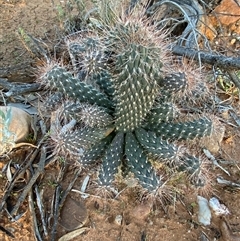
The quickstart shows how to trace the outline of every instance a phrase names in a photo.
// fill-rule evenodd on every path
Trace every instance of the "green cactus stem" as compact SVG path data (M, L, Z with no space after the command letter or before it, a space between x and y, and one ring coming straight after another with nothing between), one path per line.
M205 117L202 117L202 118L187 122L177 123L172 123L164 122L154 125L149 125L145 128L152 131L153 131L164 139L167 140L167 139L174 140L193 140L193 139L211 135L212 130L213 128L213 124L211 120Z
M81 102L86 102L92 104L94 104L110 109L112 108L112 104L110 100L103 94L96 89L94 89L91 85L87 85L85 82L81 82L77 79L73 77L71 73L66 71L63 67L56 66L46 73L46 77L47 79L53 87L57 88L58 91L61 92L68 97L72 98Z
M49 97L45 104L45 106L46 110L50 111L54 111L58 108L60 103L62 103L63 98L63 94L61 92L57 92L55 93Z
M127 160L127 165L129 166L130 170L139 181L143 188L150 190L148 191L152 191L158 188L160 184L160 180L158 179L154 170L151 164L148 160L147 157L139 143L137 141L134 135L130 132L129 131L126 135L125 148L125 152Z
M182 161L179 162L177 168L178 171L183 171L189 173L187 174L192 174L196 172L198 169L199 171L200 165L200 160L196 157L192 156L188 154L186 154L182 157Z
M160 139L162 138L157 136L154 132L147 131L142 128L139 128L135 130L135 134L139 142L146 151L161 160L173 161L177 159L178 158L177 153L178 155L178 147L172 144L168 143L168 141Z
M66 133L62 135L63 145L68 152L73 153L78 153L80 149L81 153L90 148L103 139L109 135L114 129L113 127L109 126L110 127L98 128L87 128L79 129L71 133Z
M114 88L111 82L112 78L111 74L107 71L106 70L96 74L92 75L90 80L92 83L96 83L99 86L100 90L104 92L104 94L108 96L108 98L111 98L112 100L114 93Z
M104 156L104 153L108 146L110 145L113 138L113 134L112 133L106 137L98 142L89 149L84 152L83 157L82 155L79 159L79 162L83 165L87 165L92 164Z
M87 75L91 75L92 73L96 73L100 72L105 69L107 59L107 55L105 51L104 50L104 46L100 44L100 40L96 38L92 37L85 37L85 38L74 41L68 43L68 50L72 61L74 66L79 69L82 69L86 74Z
M142 146L147 152L148 153L156 157L158 161L163 161L168 162L169 166L176 167L177 170L187 172L188 174L192 174L200 168L200 163L199 159L186 153L180 152L180 148L173 144L169 143L165 140L162 140L161 137L155 136L157 135L153 132L147 131L141 128L140 128L135 131L135 134L139 142Z
M173 103L169 102L162 102L164 103L159 103L151 109L151 111L146 117L145 122L149 124L148 125L154 124L162 122L167 122L171 121L177 117L178 112L177 108Z
M118 55L117 64L118 71L117 78L113 80L113 84L115 89L114 98L116 105L116 109L115 113L116 119L115 125L117 130L125 132L132 131L136 128L140 126L143 120L147 114L150 110L153 104L158 92L157 81L153 77L155 74L156 69L153 68L155 64L156 59L151 57L151 51L147 48L140 45L136 45L132 44L129 49L124 52L120 55Z
M106 109L102 107L100 107L96 105L95 106L87 104L73 103L69 103L64 105L64 109L63 111L64 115L68 118L71 118L83 123L85 126L90 127L103 127L111 125L113 122L112 115L108 114Z
M189 154L188 149L177 145L177 141L186 141L211 135L214 129L212 119L203 115L197 119L190 121L181 118L188 110L196 107L195 101L203 98L205 84L200 71L187 70L182 58L179 65L174 64L175 59L170 52L171 43L165 44L166 34L155 28L153 19L142 18L143 14L139 12L136 14L118 17L120 13L114 13L114 21L105 26L107 21L99 19L88 27L86 20L86 30L66 37L67 49L72 62L66 68L58 65L44 67L45 84L62 94L61 99L65 104L61 109L64 119L58 120L60 124L70 120L63 132L56 130L56 135L52 135L52 139L59 140L58 146L75 155L77 160L84 166L101 162L98 184L105 187L110 187L120 167L124 170L132 172L141 186L150 192L154 192L163 183L155 172L165 170L168 179L173 172L168 172L163 168L158 170L154 169L154 161L161 161L161 168L165 163L173 171L184 171L191 175L201 168L200 163L201 159ZM107 14L112 10L105 4L105 9ZM71 131L66 128L73 124ZM198 107L198 112L200 115L202 109ZM153 160L147 159L153 156ZM97 28L95 23L99 22Z
M167 93L172 93L176 94L177 92L184 91L187 87L187 81L184 73L178 72L180 73L173 73L167 76L161 80L160 84L161 90Z
M123 150L124 144L124 133L120 132L118 132L109 146L106 151L104 156L102 160L102 165L99 174L98 179L99 177L99 184L103 186L111 186L112 182L113 182L114 178L118 171L118 167L122 164L121 163L123 157L123 153L124 149Z

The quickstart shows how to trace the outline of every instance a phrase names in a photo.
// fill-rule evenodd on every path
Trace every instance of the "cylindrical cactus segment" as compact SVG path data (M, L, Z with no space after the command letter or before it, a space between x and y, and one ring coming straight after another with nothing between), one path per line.
M77 103L69 103L64 105L64 110L63 112L66 117L69 117L78 121L79 122L81 121L85 126L90 127L103 127L111 125L113 122L112 115L108 114L105 108L97 106L98 105L93 106L93 105Z
M139 128L135 130L135 134L137 138L137 139L144 149L149 153L157 157L157 158L161 160L172 161L176 160L178 158L177 153L178 155L178 148L174 145L169 143L165 140L162 140L161 137L155 136L157 135L153 132L147 131L142 128Z
M73 64L78 70L78 71L83 70L89 75L92 73L96 73L101 71L105 68L107 59L107 55L105 52L104 46L100 43L100 39L95 38L91 37L86 37L86 38L75 40L77 41L71 41L67 42L69 54L72 60Z
M112 107L112 103L106 96L90 85L88 85L84 82L80 82L77 78L74 78L70 72L66 71L64 67L55 66L49 71L45 75L47 79L53 87L57 88L58 91L61 92L68 97L72 98L81 102L86 102L90 104L94 104L107 108L111 109Z
M94 163L95 161L99 159L103 156L106 149L110 144L113 138L113 134L112 133L105 138L96 143L96 144L89 149L85 151L82 157L80 157L79 161L82 165L86 165Z
M191 140L193 139L211 135L212 130L213 128L213 124L211 120L205 117L202 117L202 118L187 122L177 123L170 123L164 122L154 125L149 125L145 127L147 129L153 131L164 139L177 140Z
M81 148L84 150L91 148L93 146L101 140L108 136L108 135L115 129L110 126L109 127L99 128L85 128L77 130L71 133L67 133L62 136L63 142L64 147L71 153L75 152L75 153L79 151L77 150Z
M148 191L152 191L158 188L160 184L160 180L157 177L155 171L152 166L150 162L148 161L147 157L142 148L135 137L132 132L128 132L126 133L125 142L125 152L127 160L127 163L130 169L130 170L139 181L143 188L150 190Z
M112 116L109 114L107 112L105 108L97 106L85 105L84 105L80 113L81 117L81 121L87 126L92 127L103 127L111 125L113 122Z
M156 67L156 59L152 55L151 51L152 50L140 45L131 44L129 49L118 55L117 64L117 73L113 80L113 84L115 89L114 98L116 105L115 113L116 119L116 129L125 132L132 131L136 128L140 126L143 120L152 107L158 91L157 81L154 77L156 73L160 68L160 63L158 70Z
M150 113L146 116L145 122L149 124L154 123L159 123L165 121L171 121L175 118L177 117L177 109L175 105L174 107L174 104L170 102L164 102L158 104L152 108Z
M118 171L118 167L120 167L123 156L124 146L124 133L122 132L118 132L107 149L106 150L105 154L102 160L102 165L99 174L99 184L103 186L111 186L111 184L114 179L114 178Z
M176 93L180 91L184 91L187 87L187 81L184 73L178 72L180 73L173 73L169 75L162 79L161 78L160 84L159 84L164 92L166 91L168 93L172 93L172 94Z

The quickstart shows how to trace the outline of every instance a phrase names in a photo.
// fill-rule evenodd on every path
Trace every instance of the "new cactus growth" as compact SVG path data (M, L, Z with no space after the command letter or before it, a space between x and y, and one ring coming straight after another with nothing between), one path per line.
M142 20L142 18L131 17L119 19L115 22L114 26L105 26L97 30L100 38L87 31L78 33L80 39L75 38L73 42L69 37L67 43L70 58L72 62L72 69L55 64L44 73L45 83L49 84L71 102L63 108L63 115L70 120L75 119L78 123L75 129L62 135L62 141L66 150L75 154L79 162L85 166L100 160L102 164L99 173L99 185L106 186L113 185L114 178L120 168L125 168L134 174L142 187L151 191L156 190L163 184L150 160L152 156L159 161L175 166L177 171L185 171L191 174L200 169L200 160L184 148L179 147L175 141L186 141L211 135L213 124L210 118L203 116L191 121L182 121L181 107L178 110L175 95L186 90L189 84L184 72L177 72L169 73L169 66L174 63L166 56L171 55L164 40L164 33L156 28L150 22Z

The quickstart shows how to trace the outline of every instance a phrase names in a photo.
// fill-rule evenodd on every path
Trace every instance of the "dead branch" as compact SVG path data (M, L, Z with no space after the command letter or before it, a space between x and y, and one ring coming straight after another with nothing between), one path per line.
M10 214L12 216L14 216L17 212L20 206L25 199L29 192L32 188L32 187L40 175L43 171L45 166L46 154L46 150L44 146L41 150L41 155L40 160L38 164L38 168L36 170L34 174L28 183L19 197L16 204L15 205L13 209Z
M172 48L172 50L173 54L177 55L184 56L191 59L199 60L199 57L203 63L205 63L223 68L224 69L240 69L240 57L230 57L214 53L210 53L202 51L198 51L193 49L184 47L177 45Z

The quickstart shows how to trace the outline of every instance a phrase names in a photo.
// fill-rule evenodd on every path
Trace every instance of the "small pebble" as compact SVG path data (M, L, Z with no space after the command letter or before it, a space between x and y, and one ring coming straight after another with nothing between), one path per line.
M86 207L84 203L73 199L69 197L68 197L64 203L64 205L62 209L61 210L60 218L59 222L63 228L64 227L66 230L71 231L80 227L84 226L88 219L88 213Z
M115 218L115 222L117 225L121 225L122 223L122 219L123 219L122 215L117 215Z
M197 199L199 210L198 215L198 219L199 223L203 224L205 226L210 225L211 221L211 211L208 205L208 200L205 198L201 196L198 196Z
M209 201L209 205L217 216L222 215L226 215L230 214L229 210L228 209L224 204L220 204L219 200L215 197L211 198Z

